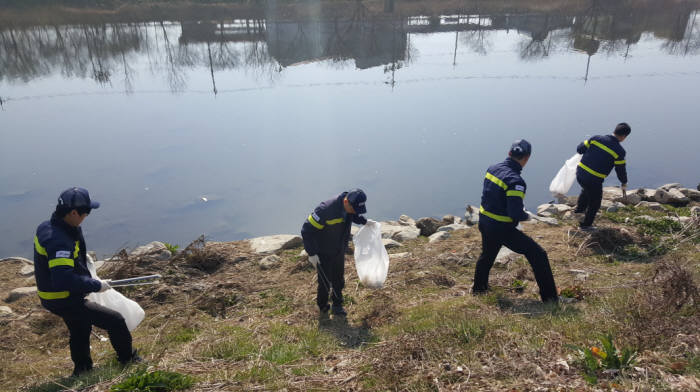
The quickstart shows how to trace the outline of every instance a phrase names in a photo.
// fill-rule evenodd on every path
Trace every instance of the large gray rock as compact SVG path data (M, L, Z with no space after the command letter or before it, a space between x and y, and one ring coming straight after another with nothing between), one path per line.
M11 316L13 313L12 309L10 307L6 306L0 306L0 317L9 316Z
M439 227L443 225L444 223L434 218L430 217L424 217L416 220L416 226L420 231L420 235L428 237L435 233Z
M469 228L467 225L459 223L452 223L454 224L445 225L438 228L438 232L450 232L460 230L465 230Z
M655 201L655 197L656 189L646 188L639 188L636 193L641 196L643 202L644 201L653 202Z
M603 199L605 199L615 201L618 199L622 198L623 193L622 192L621 188L617 187L604 187L603 190Z
M533 220L539 222L545 223L549 225L555 226L559 225L559 221L555 218L551 217L543 217L535 215L530 213L530 220ZM535 222L526 221L522 223L531 222L529 223L533 223Z
M661 189L668 191L672 189L682 188L680 183L668 183L670 184L666 184L658 188Z
M141 258L145 257L152 258L163 261L169 260L172 255L171 253L163 243L158 241L155 241L148 244L138 247L132 251L129 255L130 257Z
M19 273L21 276L26 276L24 277L30 276L34 274L34 266L32 265L23 265L20 270Z
M443 225L447 225L457 223L461 223L461 218L453 215L444 215L442 219Z
M616 210L621 208L624 207L624 204L619 202L611 201L612 200L603 199L601 202L601 210L607 210L613 208Z
M280 266L281 262L281 258L278 256L273 254L266 257L265 257L259 261L259 265L261 269L266 270L276 268Z
M420 229L415 227L407 226L402 226L404 229L397 232L393 234L391 238L397 241L402 242L415 239L420 235Z
M680 192L684 194L685 196L694 201L700 201L700 191L692 189L684 188L679 188Z
M662 188L658 188L655 193L655 200L663 204L684 205L689 203L690 199L686 196L677 188L672 188L667 190Z
M33 267L33 261L30 260L22 257L10 257L6 258L0 259L0 263L5 262L17 262L22 263L28 265L32 265Z
M29 295L36 294L37 290L36 285L31 287L25 287L13 289L5 300L7 303L13 302L21 298Z
M406 215L401 215L399 218L398 223L399 225L408 226L415 226L416 223L415 220L410 217Z
M494 263L494 266L504 268L509 264L517 259L519 255L504 246L500 250L498 254Z
M382 239L382 241L385 248L388 249L397 248L403 246L402 244L394 240L386 238Z
M557 203L559 204L563 204L567 205L571 207L575 207L577 205L578 197L576 196L556 195Z
M666 211L666 210L662 205L661 203L655 202L643 201L635 205L636 209L641 207L649 209L655 211Z
M467 204L464 216L465 218L465 222L466 224L471 226L473 225L477 225L479 221L479 208L474 206L468 205Z
M429 243L431 243L444 240L450 237L450 233L446 231L439 231L429 236Z
M573 208L565 204L543 204L537 207L537 214L541 216L545 216L558 215L562 214L572 209Z
M248 240L249 245L254 252L258 254L269 254L277 252L281 250L295 248L301 246L303 243L302 237L298 235L283 234L281 235L275 235L259 237Z

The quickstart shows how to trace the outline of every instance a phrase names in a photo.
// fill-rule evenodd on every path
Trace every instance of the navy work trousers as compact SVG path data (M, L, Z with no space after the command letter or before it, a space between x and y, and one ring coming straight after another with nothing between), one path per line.
M133 357L132 344L132 337L121 314L113 310L86 300L81 302L75 302L68 306L54 307L48 308L51 312L61 317L68 328L70 336L69 343L72 360L75 366L73 374L76 375L92 369L93 365L90 353L90 337L93 325L107 331L112 345L116 352L119 362L126 363Z
M601 205L603 193L603 184L602 180L590 178L591 176L587 174L583 174L579 172L577 175L577 181L580 185L582 189L577 203L576 212L579 213L585 213L584 219L581 223L581 227L591 226Z
M482 237L482 252L477 262L474 279L473 293L480 293L488 290L488 280L489 274L501 247L505 246L515 252L524 255L530 264L535 276L536 281L539 287L541 299L546 302L558 300L558 295L547 254L544 249L528 236L518 229L504 225L487 224L480 222L479 227Z
M317 298L317 302L319 309L324 310L328 308L329 292L332 291L331 298L333 305L339 306L343 304L343 299L342 292L345 283L344 276L344 269L345 261L344 252L340 252L335 255L325 255L319 254L320 264L317 269L318 281Z

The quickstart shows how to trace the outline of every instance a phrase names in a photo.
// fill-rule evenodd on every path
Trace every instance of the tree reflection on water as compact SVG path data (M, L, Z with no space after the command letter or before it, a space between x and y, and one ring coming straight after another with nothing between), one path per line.
M332 67L354 67L363 69L382 66L387 77L387 84L394 85L396 71L408 65L418 52L411 44L411 35L439 32L454 32L454 64L458 48L481 55L487 55L492 48L491 35L497 31L517 31L523 38L518 44L519 57L525 61L537 61L563 51L575 50L587 53L589 57L597 54L626 56L646 32L662 41L661 48L664 53L677 56L694 55L700 53L700 28L695 7L675 2L658 2L651 5L605 5L596 1L582 11L555 10L544 12L490 12L447 15L400 15L392 2L385 4L383 12L372 11L359 0L353 7L342 12L319 12L319 17L290 17L277 13L274 7L265 8L264 17L223 15L217 20L184 20L180 22L155 21L127 23L90 23L0 28L0 81L23 82L58 73L65 77L90 78L100 85L111 86L117 74L126 94L134 92L135 62L145 58L154 74L164 74L171 92L181 92L187 88L187 69L204 68L210 74L213 94L217 93L216 72L240 68L254 78L275 82L284 68L302 63L323 61Z

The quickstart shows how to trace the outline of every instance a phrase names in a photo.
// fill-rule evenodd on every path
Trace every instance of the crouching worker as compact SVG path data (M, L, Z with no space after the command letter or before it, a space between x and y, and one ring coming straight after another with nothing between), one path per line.
M532 239L516 228L519 222L529 220L529 214L524 211L524 200L527 184L519 175L531 156L531 144L525 140L518 140L512 145L507 159L488 168L484 181L482 199L478 226L482 236L482 252L477 262L474 279L473 294L485 293L489 288L488 281L489 273L500 250L503 245L517 253L525 255L533 270L542 301L547 302L558 302L558 295L546 251Z
M80 225L92 210L99 207L99 203L91 201L88 191L82 188L70 188L61 193L55 211L49 220L42 223L38 226L34 240L34 253L35 275L38 293L42 306L63 319L69 331L69 343L72 361L74 362L73 376L92 370L93 364L90 353L90 337L93 324L107 331L112 345L116 351L119 362L123 364L141 360L132 348L132 338L124 319L120 313L89 301L85 297L92 292L103 292L110 289L108 281L92 279L86 263L86 246Z
M345 253L350 236L351 223L364 225L368 220L360 215L366 213L366 194L360 189L355 189L348 192L343 192L335 198L322 202L308 217L301 230L305 249L309 256L309 261L317 270L318 281L317 296L316 300L322 317L328 316L329 309L334 316L345 317L347 314L343 307L343 299L342 292L345 283L344 274ZM331 292L332 307L327 303Z

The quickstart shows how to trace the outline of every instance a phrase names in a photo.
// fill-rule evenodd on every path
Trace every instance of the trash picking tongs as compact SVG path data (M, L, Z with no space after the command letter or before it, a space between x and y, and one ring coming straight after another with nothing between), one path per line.
M156 280L163 277L159 274L154 274L145 276L131 278L116 280L110 280L108 284L112 287L121 287L142 285L155 284L160 283Z

